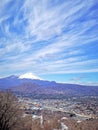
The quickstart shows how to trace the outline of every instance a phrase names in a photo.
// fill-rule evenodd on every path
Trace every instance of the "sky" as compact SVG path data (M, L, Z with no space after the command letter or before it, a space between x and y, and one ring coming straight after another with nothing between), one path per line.
M87 84L98 84L98 0L39 0L0 0L0 77L11 75L19 75L24 74L28 72L43 79L48 80L60 82L72 83Z

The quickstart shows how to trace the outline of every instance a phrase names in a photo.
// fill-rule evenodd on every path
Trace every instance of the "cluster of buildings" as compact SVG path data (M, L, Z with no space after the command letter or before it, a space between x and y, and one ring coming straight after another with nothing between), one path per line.
M30 113L34 115L34 114L36 115L40 115L44 110L57 111L59 112L60 111L64 113L68 113L78 116L90 118L98 118L98 100L94 97L89 98L87 97L80 98L74 97L70 99L61 99L63 100L55 99L48 99L42 100L44 99L38 99L24 98L20 97L22 98L19 98L20 106L21 109L25 110L26 113Z

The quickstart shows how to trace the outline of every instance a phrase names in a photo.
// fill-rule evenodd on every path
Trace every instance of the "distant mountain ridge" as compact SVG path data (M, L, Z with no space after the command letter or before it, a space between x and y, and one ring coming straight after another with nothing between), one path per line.
M89 86L83 85L71 84L57 83L54 81L48 81L37 79L22 78L22 79L17 76L13 76L15 75L3 78L0 79L0 90L5 90L9 89L14 92L20 92L24 94L37 95L37 96L40 95L50 96L49 95L57 96L61 95L60 96L64 95L63 96L67 95L65 96L77 96L75 95L82 96L82 95L91 96L89 95L95 96L97 95L98 97L98 86Z

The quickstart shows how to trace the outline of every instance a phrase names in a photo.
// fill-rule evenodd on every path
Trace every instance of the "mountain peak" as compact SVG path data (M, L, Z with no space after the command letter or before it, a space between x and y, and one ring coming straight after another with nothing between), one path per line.
M35 75L30 72L29 73L25 73L25 74L19 76L19 79L25 79L23 78L28 79L41 79L41 78Z

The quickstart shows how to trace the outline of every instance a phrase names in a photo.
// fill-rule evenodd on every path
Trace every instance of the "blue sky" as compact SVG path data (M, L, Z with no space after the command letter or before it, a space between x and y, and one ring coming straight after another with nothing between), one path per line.
M70 0L12 0L1 0L0 9L0 77L11 75L20 75L24 73L31 72L36 75L44 79L50 80L54 80L60 82L76 83L85 84L98 84L98 0L74 0L76 1Z

